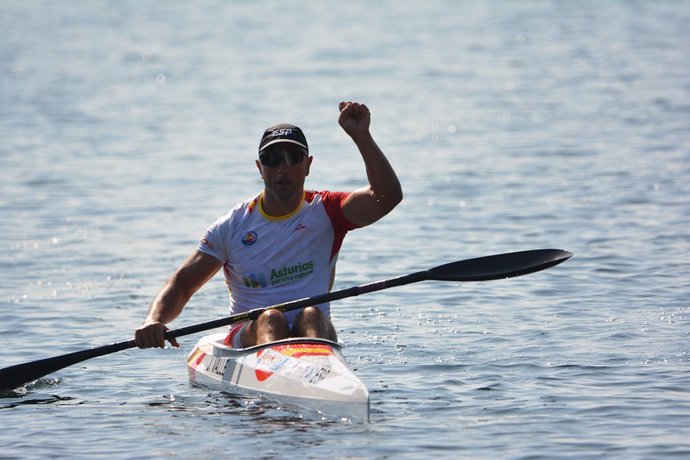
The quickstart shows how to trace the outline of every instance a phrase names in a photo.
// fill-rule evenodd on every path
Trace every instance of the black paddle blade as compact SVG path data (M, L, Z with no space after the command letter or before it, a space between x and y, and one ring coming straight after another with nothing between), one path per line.
M85 360L130 348L135 346L134 340L129 340L99 347L58 356L38 360L27 363L11 366L0 370L0 392L4 392L18 388L39 379L56 371Z
M443 265L431 269L426 272L430 280L467 282L493 280L509 278L523 275L546 269L561 263L574 255L568 251L557 249L537 249L482 257L464 260Z

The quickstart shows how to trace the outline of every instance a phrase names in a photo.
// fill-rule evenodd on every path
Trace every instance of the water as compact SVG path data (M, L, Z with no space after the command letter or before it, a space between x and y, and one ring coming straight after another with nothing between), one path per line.
M374 135L399 173L406 200L379 224L350 234L341 253L336 288L349 287L471 257L541 247L569 248L576 256L559 267L513 280L473 283L421 283L336 302L333 315L349 361L372 392L371 423L321 420L258 399L239 399L189 386L183 361L197 337L186 337L180 350L131 350L73 365L28 388L27 394L0 398L0 455L4 458L294 458L540 458L657 458L690 456L690 181L689 2L436 2L86 2L0 2L0 326L2 367L130 338L163 281L190 252L207 225L236 202L256 193L261 184L252 163L262 129L285 120L303 126L316 158L308 186L346 191L363 185L364 173L358 154L336 123L339 100L360 100L372 107ZM216 278L197 294L174 326L194 324L226 314L223 280Z

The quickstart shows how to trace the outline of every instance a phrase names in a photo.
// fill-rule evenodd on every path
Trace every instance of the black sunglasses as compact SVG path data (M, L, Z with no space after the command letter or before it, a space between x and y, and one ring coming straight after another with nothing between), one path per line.
M287 166L292 166L301 163L308 155L303 149L287 148L272 148L261 152L259 159L262 165L270 167L277 167L284 161Z

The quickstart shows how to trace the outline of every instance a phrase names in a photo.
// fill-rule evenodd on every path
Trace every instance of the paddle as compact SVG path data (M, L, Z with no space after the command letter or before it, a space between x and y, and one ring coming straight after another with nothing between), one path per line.
M168 331L165 338L179 337L244 321L256 319L265 309L275 309L284 312L389 288L427 280L468 282L501 279L519 276L542 270L558 264L572 257L572 252L556 249L540 249L495 255L454 262L399 277L296 300L285 303L257 309L202 323ZM0 392L20 387L56 371L88 359L136 347L134 339L12 366L0 370Z

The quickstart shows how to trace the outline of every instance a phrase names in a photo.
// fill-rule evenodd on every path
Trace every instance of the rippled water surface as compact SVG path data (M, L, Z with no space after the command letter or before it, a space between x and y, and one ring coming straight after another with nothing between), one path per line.
M211 392L188 384L184 359L198 337L185 337L181 349L130 350L83 362L0 399L0 457L5 458L474 458L653 458L690 456L690 33L690 2L453 2L215 2L96 1L92 2L0 1L0 367L129 339L167 276L190 252L208 224L262 187L253 164L261 130L282 120L297 123L306 131L315 160L307 186L348 191L364 184L365 174L358 153L337 125L337 103L344 98L365 101L373 111L372 131L400 175L406 200L381 222L348 235L341 253L336 289L371 282L470 257L535 248L554 247L572 250L576 256L559 267L511 280L474 283L420 283L333 303L334 318L347 358L371 391L371 421L367 424L319 419L266 401ZM219 276L197 294L174 326L180 327L225 315L227 299Z

